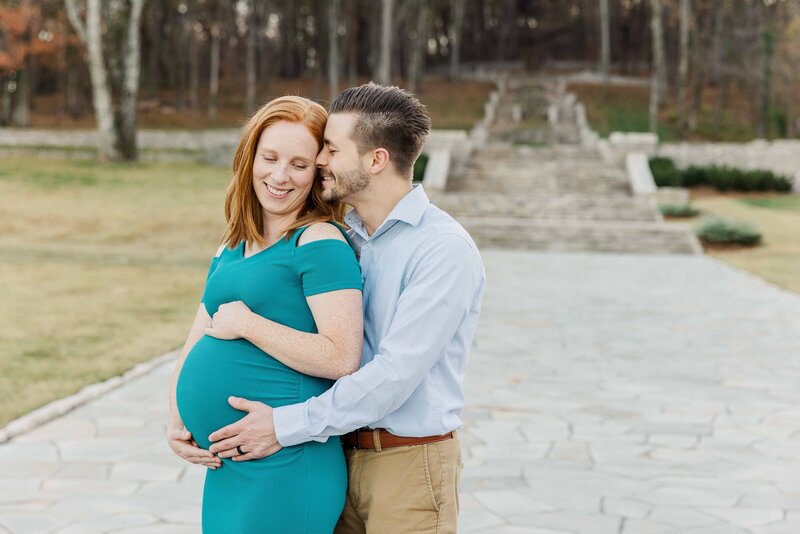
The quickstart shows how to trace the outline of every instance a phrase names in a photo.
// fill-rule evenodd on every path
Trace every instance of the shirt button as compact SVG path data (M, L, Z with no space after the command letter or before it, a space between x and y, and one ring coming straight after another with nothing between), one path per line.
M367 247L371 247L372 245L372 241L368 241L366 244Z

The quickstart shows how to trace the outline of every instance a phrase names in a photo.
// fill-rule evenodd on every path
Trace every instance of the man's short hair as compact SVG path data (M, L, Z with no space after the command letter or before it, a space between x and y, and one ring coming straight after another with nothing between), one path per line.
M330 106L330 113L353 113L357 115L351 135L361 154L377 148L386 148L398 173L409 174L421 151L431 126L431 121L423 104L412 94L395 86L383 86L371 82L360 86L346 89L333 100Z

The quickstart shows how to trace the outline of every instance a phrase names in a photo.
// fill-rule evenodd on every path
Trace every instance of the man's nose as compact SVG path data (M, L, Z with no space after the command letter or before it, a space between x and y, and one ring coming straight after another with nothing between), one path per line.
M316 166L317 168L321 168L326 167L328 162L327 159L326 155L326 151L324 148L318 155L316 159Z

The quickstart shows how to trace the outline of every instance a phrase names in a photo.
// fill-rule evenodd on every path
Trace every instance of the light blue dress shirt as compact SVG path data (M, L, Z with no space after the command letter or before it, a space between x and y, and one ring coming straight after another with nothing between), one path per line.
M464 404L462 386L470 347L478 320L485 281L483 264L475 243L459 223L431 203L421 186L416 186L398 204L371 237L354 210L345 218L360 258L364 288L364 340L361 367L356 373L341 378L326 392L303 403L274 408L273 416L278 442L285 447L309 441L326 441L328 437L341 435L361 427L384 428L396 435L415 437L440 435L461 427L460 413Z

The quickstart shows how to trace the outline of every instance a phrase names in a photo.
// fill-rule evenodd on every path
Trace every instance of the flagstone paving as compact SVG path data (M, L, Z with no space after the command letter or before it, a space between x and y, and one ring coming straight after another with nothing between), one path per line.
M800 298L703 256L661 256L558 254L484 249L488 283L481 323L474 343L465 389L460 532L503 533L712 533L800 533ZM198 533L204 470L174 457L163 439L171 363L167 364L57 419L0 446L0 533Z

